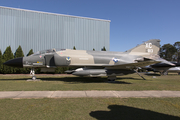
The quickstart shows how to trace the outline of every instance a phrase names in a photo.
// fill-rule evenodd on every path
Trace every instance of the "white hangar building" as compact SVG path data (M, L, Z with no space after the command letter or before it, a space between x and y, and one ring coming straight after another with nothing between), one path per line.
M59 14L44 12L28 10L15 8L4 7L0 6L0 48L3 54L4 50L5 52L6 47L11 46L12 51L14 54L20 44L22 48L25 56L31 48L35 52L41 50L53 48L71 49L75 46L79 50L93 50L93 47L96 51L100 51L105 45L106 50L109 51L110 27L110 20L97 19L84 17L75 16Z

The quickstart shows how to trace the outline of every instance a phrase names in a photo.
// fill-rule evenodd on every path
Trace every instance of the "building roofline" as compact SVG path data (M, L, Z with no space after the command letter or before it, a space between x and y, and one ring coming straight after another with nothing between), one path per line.
M71 17L80 18L94 20L103 21L107 22L111 22L111 20L100 19L94 18L85 17L77 16L69 15L54 13L48 12L38 11L25 9L17 8L10 7L0 6L0 8L12 9L17 10L26 11L38 13L42 13L46 14L57 15Z

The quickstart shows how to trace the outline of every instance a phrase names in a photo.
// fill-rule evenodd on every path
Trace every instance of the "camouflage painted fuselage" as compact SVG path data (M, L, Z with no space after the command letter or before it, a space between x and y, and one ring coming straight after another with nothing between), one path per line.
M140 45L125 52L119 52L97 51L76 50L64 49L59 49L61 50L52 49L41 51L38 52L30 56L21 58L19 62L18 59L14 60L13 61L13 65L11 60L9 63L9 61L4 64L6 64L12 66L16 66L20 65L20 62L22 59L22 66L25 67L40 67L44 70L46 71L51 70L57 67L62 67L66 66L79 68L79 69L67 71L67 73L71 73L75 75L86 76L111 76L122 75L132 73L134 73L134 69L136 69L139 67L148 65L156 63L158 63L159 55L158 57L159 45L160 40L156 39L152 40L150 40ZM15 61L17 61L17 65L16 63L15 65Z

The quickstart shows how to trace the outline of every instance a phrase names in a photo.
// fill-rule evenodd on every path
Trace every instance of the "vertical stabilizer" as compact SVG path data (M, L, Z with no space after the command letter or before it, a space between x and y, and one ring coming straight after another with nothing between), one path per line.
M126 51L127 52L132 55L138 55L149 58L150 56L154 56L159 54L160 46L160 39L153 39L149 40L145 42L144 43L137 46L131 49Z

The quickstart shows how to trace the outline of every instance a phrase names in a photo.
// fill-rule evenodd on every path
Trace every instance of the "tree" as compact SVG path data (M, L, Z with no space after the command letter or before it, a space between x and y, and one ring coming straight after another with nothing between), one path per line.
M94 47L93 50L94 51L95 51Z
M5 51L3 55L3 60L4 62L14 58L12 51L10 46L8 46ZM3 71L2 69L3 73L13 73L13 68L5 65L3 65Z
M23 57L24 57L24 55L21 47L20 44L16 51L14 55L14 58Z
M105 45L102 49L102 51L106 51Z
M174 55L177 50L173 45L169 44L164 44L160 49L160 57L169 61L171 61L175 60L174 56L175 57Z
M21 47L20 44L16 51L14 55L14 58L23 57L24 57L24 55ZM21 73L25 72L25 69L23 68L14 68L14 72L17 73Z
M180 60L180 42L178 41L179 42L175 42L173 46L176 47L177 51L176 52L176 60L179 64Z
M31 56L29 55L34 54L33 51L33 49L32 49L28 52L27 56Z
M74 45L73 50L76 50L75 46Z
M1 64L3 64L2 57L2 53L0 49L0 73L2 73L2 69L3 65Z

